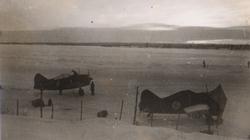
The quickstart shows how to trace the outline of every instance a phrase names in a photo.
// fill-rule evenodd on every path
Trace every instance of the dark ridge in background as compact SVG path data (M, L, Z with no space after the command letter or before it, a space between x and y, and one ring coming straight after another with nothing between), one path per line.
M228 49L249 49L250 41L250 26L242 26L221 28L207 27L183 27L171 25L160 24L152 23L142 24L136 25L117 28L80 28L75 27L61 28L50 30L24 31L0 31L0 44L19 44L32 45L36 44L45 45L70 45L93 46L116 47L122 46L127 47L143 47L166 48L188 48L211 49L219 49L223 48ZM199 43L199 41L203 41L207 43ZM223 42L214 42L218 40ZM160 28L162 30L156 30ZM198 43L191 43L196 42Z
M240 50L250 50L250 44L193 44L169 43L112 43L73 43L67 42L69 43L53 42L2 42L0 44L9 45L59 45L78 46L93 46L112 47L120 47L147 48L176 48L195 49L221 49Z

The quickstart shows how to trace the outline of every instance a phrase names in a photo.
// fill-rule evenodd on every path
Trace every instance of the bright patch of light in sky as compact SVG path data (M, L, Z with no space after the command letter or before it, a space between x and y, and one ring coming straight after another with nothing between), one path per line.
M250 0L170 0L92 0L53 0L45 1L23 0L0 0L0 29L5 30L48 29L62 27L115 27L126 26L135 24L150 23L157 23L170 25L187 26L213 26L220 27L250 25Z

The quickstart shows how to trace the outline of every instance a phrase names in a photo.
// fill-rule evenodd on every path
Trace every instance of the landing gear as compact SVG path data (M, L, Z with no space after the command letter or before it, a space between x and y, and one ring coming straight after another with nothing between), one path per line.
M79 94L80 96L84 96L84 94L85 94L83 89L81 88L79 88Z
M62 90L59 90L59 95L62 95Z
M223 123L223 119L221 118L217 118L217 125L218 125Z

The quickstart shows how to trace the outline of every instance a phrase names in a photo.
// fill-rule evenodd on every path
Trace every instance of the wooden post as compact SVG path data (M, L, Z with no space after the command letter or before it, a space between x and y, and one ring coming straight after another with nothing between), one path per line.
M176 124L176 130L178 130L179 123L180 119L180 113L178 113L178 118Z
M83 107L83 101L81 99L81 105L80 116L80 120L82 120Z
M211 127L210 122L209 120L208 127L208 133L211 133Z
M16 115L19 116L19 99L16 100L16 106L17 104L16 108L17 106L16 111Z
M219 135L219 129L217 125L216 128L217 135Z
M211 131L211 118L209 116L208 125L208 132L210 135Z
M153 117L154 113L151 113L151 117L150 122L151 128L153 125Z
M121 120L123 111L123 107L124 101L122 99L120 112L119 120Z
M139 88L137 85L137 87L136 90L137 88L136 95L135 104L134 113L133 124L136 125L136 121L137 107L138 98L139 90L138 92Z
M41 90L40 95L40 101L41 99L40 108L40 118L43 118L43 90Z
M53 116L54 112L54 106L52 101L51 108L51 119L55 118L54 117L54 114Z

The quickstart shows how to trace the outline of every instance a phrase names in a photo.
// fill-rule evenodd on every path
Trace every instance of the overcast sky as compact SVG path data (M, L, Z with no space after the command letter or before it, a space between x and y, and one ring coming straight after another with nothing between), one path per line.
M0 0L0 30L18 30L49 29L61 27L114 27L125 26L144 23L160 23L172 25L189 26L214 26L218 27L233 26L238 26L250 24L250 0L46 0Z

